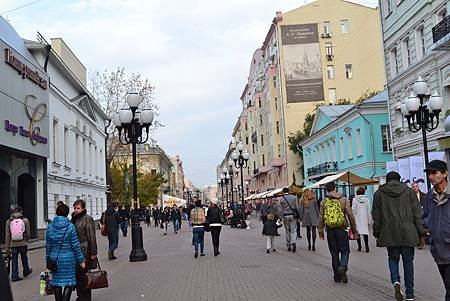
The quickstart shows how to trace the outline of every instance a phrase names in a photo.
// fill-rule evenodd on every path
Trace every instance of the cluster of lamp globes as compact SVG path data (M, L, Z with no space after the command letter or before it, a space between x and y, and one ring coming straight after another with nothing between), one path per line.
M417 80L413 85L413 92L403 102L400 107L402 115L407 118L414 117L420 109L423 111L428 110L429 116L438 116L442 109L443 105L443 100L441 96L435 90L430 96L427 82L423 78L419 76ZM422 100L425 96L429 96L429 98L427 102L423 104Z
M143 99L138 92L129 92L126 100L128 107L124 106L119 112L114 114L113 120L114 124L119 130L128 126L134 121L144 127L148 130L153 121L154 117L153 111L149 108L144 108L139 111L138 112L138 108L141 103Z

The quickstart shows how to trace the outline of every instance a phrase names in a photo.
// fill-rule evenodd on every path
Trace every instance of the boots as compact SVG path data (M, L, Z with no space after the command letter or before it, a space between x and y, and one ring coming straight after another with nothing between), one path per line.
M115 257L114 252L115 251L108 251L108 259L111 260L117 259L117 257Z

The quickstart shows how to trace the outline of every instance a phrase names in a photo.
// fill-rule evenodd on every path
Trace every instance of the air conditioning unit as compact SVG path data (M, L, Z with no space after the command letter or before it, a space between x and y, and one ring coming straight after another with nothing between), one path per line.
M333 55L332 54L328 54L327 53L326 58L328 61L332 61L333 57Z
M331 34L329 33L322 33L321 36L323 38L331 38Z

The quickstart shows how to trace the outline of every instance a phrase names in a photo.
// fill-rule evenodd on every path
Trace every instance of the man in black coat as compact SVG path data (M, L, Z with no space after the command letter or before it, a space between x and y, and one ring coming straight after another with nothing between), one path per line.
M108 255L108 259L111 260L117 259L114 254L115 249L117 249L119 240L119 225L121 220L120 216L118 212L118 203L114 202L110 204L110 205L104 213L104 217L102 216L101 220L104 220L107 230L107 234L109 245Z
M179 229L179 223L181 218L181 214L176 204L174 204L171 213L171 219L173 223L174 231L175 234L177 234L177 232Z

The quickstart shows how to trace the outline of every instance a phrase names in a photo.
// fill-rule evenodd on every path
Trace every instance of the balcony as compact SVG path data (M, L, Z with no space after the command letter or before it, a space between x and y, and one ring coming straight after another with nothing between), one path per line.
M335 161L331 162L325 162L323 163L307 169L307 176L309 177L331 173L339 171L338 170L338 163Z
M450 50L450 15L448 16L447 16L435 26L432 28L433 38L433 45L431 46L431 50L436 51L446 51Z

